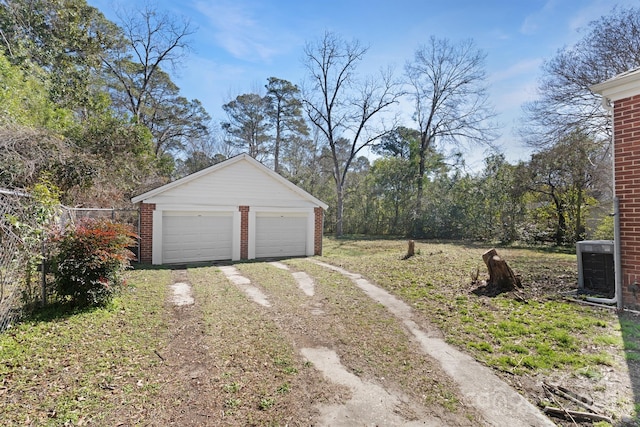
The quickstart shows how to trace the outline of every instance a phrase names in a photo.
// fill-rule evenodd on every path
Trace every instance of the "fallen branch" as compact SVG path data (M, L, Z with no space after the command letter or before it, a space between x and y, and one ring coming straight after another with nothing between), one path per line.
M545 406L543 410L545 413L553 415L568 415L572 418L585 419L596 421L605 421L611 424L613 423L613 420L609 417L603 415L592 413L583 412L557 408L553 407Z
M545 383L543 383L543 387L545 390L547 394L560 408L555 408L553 409L557 409L558 413L555 415L561 415L566 418L569 418L573 424L577 426L577 422L575 420L569 412L556 398L551 391L545 385ZM544 407L547 408L548 406Z
M591 399L587 397L579 395L576 393L562 386L559 385L557 386L558 390L562 391L576 398L589 405L593 405L594 403L595 402Z
M586 409L592 413L598 414L598 410L589 404L590 399L580 396L563 387L559 386L555 386L547 383L543 383L543 386L550 391Z

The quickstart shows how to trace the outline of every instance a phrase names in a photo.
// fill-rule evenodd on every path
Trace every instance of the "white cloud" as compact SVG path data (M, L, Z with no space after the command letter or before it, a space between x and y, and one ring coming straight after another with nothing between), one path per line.
M494 72L489 75L489 83L497 83L526 75L531 75L537 73L543 61L541 58L526 58L504 69Z
M539 29L546 20L554 13L557 4L557 0L548 0L542 8L534 13L531 14L526 17L523 22L520 29L521 33L528 35L532 35L537 33Z
M262 22L254 17L254 10L249 4L238 1L218 1L214 3L202 1L198 1L194 5L197 10L207 17L211 26L208 30L213 36L217 44L236 58L253 62L268 62L275 56L286 50L288 45L287 40L289 35L285 32L275 32Z

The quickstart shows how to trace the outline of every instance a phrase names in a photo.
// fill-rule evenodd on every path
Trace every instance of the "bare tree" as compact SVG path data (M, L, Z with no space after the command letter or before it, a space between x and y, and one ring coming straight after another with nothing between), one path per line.
M206 126L209 117L199 101L195 100L190 101L179 95L179 88L174 84L166 70L175 67L189 49L188 37L194 33L188 21L179 21L150 7L138 11L119 15L124 36L123 45L110 56L103 56L103 63L112 80L112 97L116 107L132 116L137 122L145 125L153 135L156 156L161 157L172 150L181 149L187 139L198 138L207 138L208 130Z
M487 99L484 65L485 54L476 48L472 40L468 40L455 44L446 39L431 37L428 43L419 47L415 52L414 59L406 64L405 71L410 89L409 94L415 104L414 119L417 123L420 134L419 163L416 208L416 220L421 217L423 190L423 181L426 171L426 159L437 140L452 142L456 144L467 143L490 143L495 137L495 129L490 121L495 115ZM420 229L420 221L416 221L416 226Z
M103 58L104 64L107 68L119 82L126 94L127 108L135 118L139 119L150 96L155 74L165 64L175 66L189 48L188 37L194 32L187 21L179 23L169 15L161 14L154 8L147 8L126 15L120 14L119 18L126 40L126 46L122 46L114 58Z
M608 114L601 104L601 96L593 94L588 87L604 81L616 75L640 67L640 8L614 8L610 14L590 23L586 35L574 45L563 48L551 59L543 64L543 76L538 87L539 97L536 101L526 104L524 109L528 119L523 135L530 145L536 147L547 147L568 136L578 128L590 135L599 135L603 141L609 141L611 129Z
M331 151L333 166L332 174L334 179L337 198L336 217L336 235L341 236L343 231L344 189L346 177L352 163L359 153L377 139L388 132L380 126L376 126L373 119L379 117L388 107L396 102L400 94L390 72L382 72L379 78L368 78L360 81L356 75L357 66L368 50L357 41L348 42L331 32L327 32L315 43L308 43L305 48L305 65L308 71L309 83L304 90L304 106L310 121L319 129ZM346 158L341 161L336 145L341 138L349 140L350 144Z

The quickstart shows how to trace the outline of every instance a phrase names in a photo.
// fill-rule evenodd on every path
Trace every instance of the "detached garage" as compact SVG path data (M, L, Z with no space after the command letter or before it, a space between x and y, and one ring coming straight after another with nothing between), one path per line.
M133 198L132 202L140 206L140 261L155 264L169 264L204 261L253 259L258 258L320 255L322 251L323 214L327 205L274 172L246 154L242 154L198 172Z

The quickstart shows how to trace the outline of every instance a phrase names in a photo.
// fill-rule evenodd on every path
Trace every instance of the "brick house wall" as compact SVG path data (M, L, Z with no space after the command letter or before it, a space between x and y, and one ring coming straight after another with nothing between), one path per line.
M613 110L614 191L618 201L620 232L619 242L620 250L620 266L616 265L616 274L622 276L619 285L622 308L640 309L640 68L622 73L606 81L589 87L593 92L602 95L604 105Z
M621 261L622 275L622 291L623 305L628 308L638 308L640 304L640 94L620 100L614 102L614 161L615 193L619 200Z
M153 213L156 207L155 204L140 203L139 211L140 215L140 263L152 263L153 231Z

